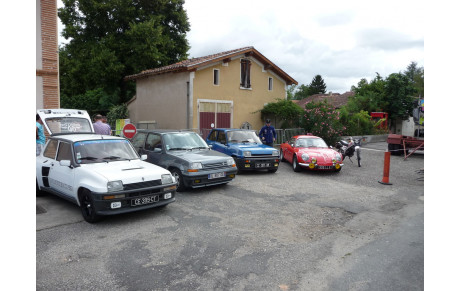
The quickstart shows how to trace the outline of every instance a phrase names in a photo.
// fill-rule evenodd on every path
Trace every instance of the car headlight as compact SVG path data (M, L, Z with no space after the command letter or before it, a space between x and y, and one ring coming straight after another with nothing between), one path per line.
M337 154L335 158L336 158L337 161L341 161L341 155L339 154Z
M279 156L279 154L278 150L274 150L272 153L272 156Z
M201 169L203 168L201 162L193 162L192 164L191 162L190 169Z
M244 151L243 154L243 156L248 157L252 156L251 155L251 151Z
M306 162L308 161L310 157L309 156L309 155L305 153L301 155L302 160Z
M109 181L107 184L107 188L108 192L120 191L123 190L123 185L122 181L118 180L120 181Z
M173 183L173 179L171 175L169 174L162 174L161 177L162 184L168 184Z
M233 158L231 158L227 160L227 165L230 166L234 165L235 163Z

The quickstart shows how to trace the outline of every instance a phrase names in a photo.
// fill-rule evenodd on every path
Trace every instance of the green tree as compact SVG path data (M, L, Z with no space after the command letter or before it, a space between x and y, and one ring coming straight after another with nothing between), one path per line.
M313 94L310 94L311 91L309 86L301 84L297 89L294 95L294 99L297 100L301 100L308 97Z
M299 126L300 119L303 113L303 109L299 106L295 104L290 100L286 100L278 99L277 102L273 102L266 104L262 110L260 110L262 119L269 117L274 118L278 121L281 120L281 128L288 128L295 127Z
M322 94L326 93L326 85L321 75L316 75L312 80L310 84L308 85L309 89L309 96L311 95L318 94Z
M413 100L414 102L414 97L413 97L416 92L415 88L406 75L399 73L393 73L386 78L385 82L384 91L384 95L386 103L386 108L385 106L384 111L389 113L389 118L393 120L399 118L405 121L411 115L414 107Z
M409 79L410 81L413 85L416 91L416 95L419 96L424 96L424 67L418 67L416 62L411 62L407 67L405 72L404 73Z
M101 109L107 111L111 106L125 102L134 94L134 83L127 83L122 79L126 76L137 73L143 70L156 68L174 63L186 59L189 47L186 37L190 27L186 13L183 7L184 0L159 0L155 1L135 0L63 0L64 7L58 9L58 15L64 25L62 36L71 41L60 48L59 52L60 64L60 85L64 103L80 95L85 95L89 91L102 89L104 98L100 103Z
M384 89L385 81L377 72L377 76L369 82L365 79L361 79L357 86L352 86L352 91L354 91L355 95L349 98L346 107L347 111L351 113L358 113L362 110L369 112L381 111L388 106L387 101L385 101Z

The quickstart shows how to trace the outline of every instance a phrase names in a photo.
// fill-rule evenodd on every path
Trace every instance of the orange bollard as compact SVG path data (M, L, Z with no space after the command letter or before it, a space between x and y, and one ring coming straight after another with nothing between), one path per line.
M383 176L382 181L379 181L379 183L386 185L391 185L393 184L389 183L390 162L390 158L391 154L389 151L386 151L384 157L384 165Z

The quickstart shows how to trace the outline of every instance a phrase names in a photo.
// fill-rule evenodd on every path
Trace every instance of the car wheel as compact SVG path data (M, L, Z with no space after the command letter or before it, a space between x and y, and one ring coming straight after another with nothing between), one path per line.
M94 205L94 201L89 190L85 189L81 192L80 199L80 206L82 214L84 220L90 223L93 223L98 221L102 218L100 216L96 214L96 213Z
M296 172L300 172L301 168L298 164L297 158L294 154L293 159L293 170Z
M36 195L37 197L44 196L45 194L45 192L39 189L38 183L36 180Z
M171 173L175 178L177 182L177 190L178 192L186 190L185 189L185 185L183 179L182 173L177 169L175 168L171 170Z
M280 158L281 162L285 162L286 160L284 157L284 155L283 150L280 150Z
M235 164L237 168L237 170L236 174L241 174L242 172L238 166L237 160L236 157L233 157Z

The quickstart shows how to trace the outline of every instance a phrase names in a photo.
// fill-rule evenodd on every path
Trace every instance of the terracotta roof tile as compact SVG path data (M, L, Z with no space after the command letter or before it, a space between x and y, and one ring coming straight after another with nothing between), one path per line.
M254 57L266 65L286 81L289 85L298 83L295 80L270 61L253 47L250 46L223 52L201 57L188 59L177 63L162 67L143 71L137 74L126 76L124 80L134 80L154 75L172 72L190 71L205 65L223 60L242 54L248 54Z
M338 93L326 94L318 94L312 95L303 99L299 100L298 99L296 103L301 107L304 108L307 103L313 102L317 102L321 101L326 100L336 108L343 106L348 102L348 98L355 95L355 92L351 91L342 94Z

